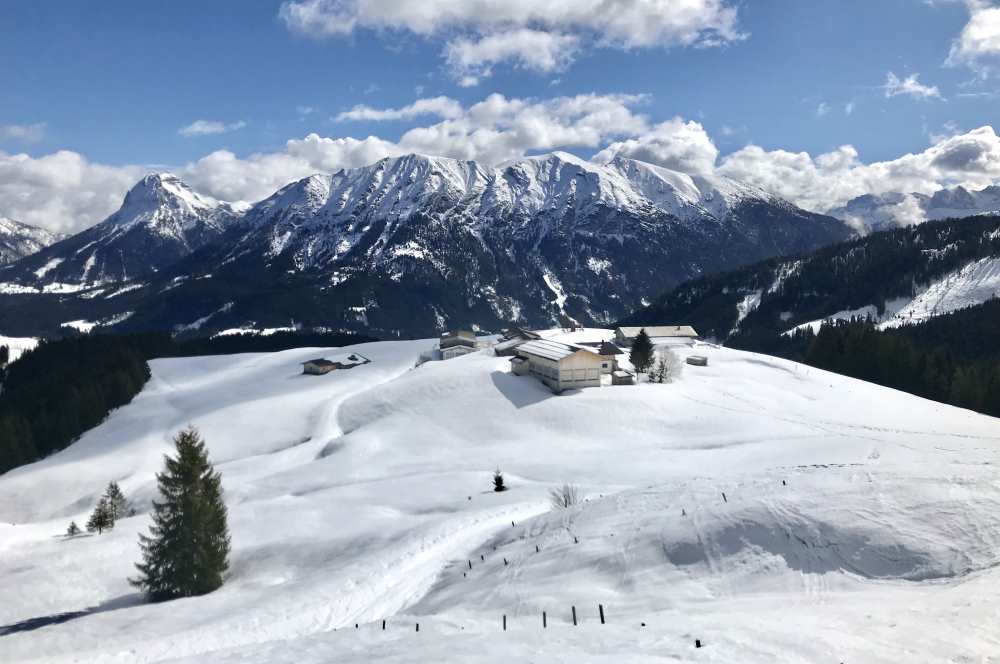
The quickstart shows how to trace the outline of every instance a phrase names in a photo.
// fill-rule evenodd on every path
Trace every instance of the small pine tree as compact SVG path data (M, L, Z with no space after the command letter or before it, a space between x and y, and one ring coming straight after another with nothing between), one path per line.
M88 520L86 527L88 532L96 532L101 535L104 530L111 530L114 526L114 521L112 517L111 510L108 504L107 499L102 496Z
M495 492L502 492L506 490L503 475L499 467L495 472L493 478L493 484Z
M153 502L153 522L149 536L139 534L143 562L136 564L140 576L129 581L144 592L152 602L206 594L220 587L227 569L231 542L227 522L227 510L222 497L221 477L209 461L206 447L197 430L190 426L175 437L176 457L165 457L165 471L156 475L162 500Z
M67 537L73 537L80 534L81 530L75 522L76 521L71 521L67 529L66 534Z
M643 373L647 371L652 364L654 359L654 347L650 338L644 328L642 328L633 342L629 356L629 360L637 372Z
M104 496L107 501L113 521L117 521L119 519L129 515L127 508L127 501L117 482L111 481L106 490Z

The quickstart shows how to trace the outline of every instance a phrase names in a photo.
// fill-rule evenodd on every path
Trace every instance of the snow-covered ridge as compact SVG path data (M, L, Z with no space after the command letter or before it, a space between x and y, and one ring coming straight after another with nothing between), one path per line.
M403 218L430 205L463 206L484 217L500 209L527 216L568 205L583 210L600 204L615 209L657 210L684 219L709 215L723 217L732 206L749 199L773 200L765 191L716 176L693 176L619 156L605 164L592 163L563 151L506 162L495 167L456 159L415 154L383 159L372 165L340 171L331 175L315 175L291 184L256 206L247 219L270 219L278 210L283 217L303 212L333 218L363 207L380 216Z
M916 287L914 296L897 298L883 303L881 314L878 307L872 304L854 309L834 312L823 318L800 324L782 333L787 335L801 329L809 328L816 332L825 321L850 320L856 318L874 320L882 329L920 323L931 318L983 303L994 298L1000 298L1000 257L988 257L974 261L929 283Z
M851 200L843 206L830 211L830 215L870 231L913 225L924 221L966 217L987 214L1000 214L1000 185L992 185L977 191L960 186L940 190L932 194L892 192L878 195L867 194Z
M6 217L0 216L0 265L10 263L32 254L56 242L64 236L49 231L45 229L22 223Z
M51 283L69 283L84 288L124 281L143 272L159 269L219 236L234 224L246 210L246 206L229 204L197 193L172 174L157 173L144 176L126 195L120 209L99 224L45 248L12 266L4 280L18 281L23 286L43 290Z

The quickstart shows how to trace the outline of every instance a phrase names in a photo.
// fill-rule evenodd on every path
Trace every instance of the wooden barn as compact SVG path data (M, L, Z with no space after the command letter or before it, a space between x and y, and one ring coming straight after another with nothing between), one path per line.
M607 361L593 349L547 340L538 339L526 342L517 348L517 355L527 361L527 372L536 377L557 393L567 389L601 386L602 363Z

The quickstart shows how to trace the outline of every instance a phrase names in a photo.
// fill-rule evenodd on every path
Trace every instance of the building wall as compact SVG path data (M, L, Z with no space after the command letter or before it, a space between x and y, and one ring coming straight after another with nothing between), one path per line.
M583 351L557 361L530 355L529 359L530 373L556 392L566 389L574 389L588 387L599 387L602 369L600 356Z
M476 348L462 345L458 345L441 349L442 359L446 360L463 355L475 352Z

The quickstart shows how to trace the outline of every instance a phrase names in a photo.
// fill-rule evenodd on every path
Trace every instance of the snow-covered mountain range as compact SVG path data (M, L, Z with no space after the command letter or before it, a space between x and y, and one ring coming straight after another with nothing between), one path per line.
M50 286L50 290L68 290L126 280L134 276L161 269L218 237L239 218L244 210L196 193L174 175L161 173L144 176L126 195L122 207L101 223L36 252L0 273L0 281L16 283L27 286ZM66 285L61 288L53 289L52 284Z
M36 252L58 241L64 237L41 228L0 216L0 265L11 263Z
M337 173L314 175L289 185L250 208L240 220L234 208L197 196L175 179L147 178L128 195L122 210L102 224L0 273L6 293L65 291L65 281L96 286L73 319L118 319L129 311L128 327L209 330L216 328L288 325L290 318L306 324L406 336L429 334L445 326L478 324L492 329L513 321L528 325L609 322L636 308L664 288L693 277L780 254L804 251L849 237L851 230L835 218L809 213L763 191L724 178L692 176L621 157L601 165L559 152L488 167L474 162L412 154ZM130 288L112 307L100 305L103 297ZM134 233L140 241L125 243Z
M921 223L925 221L952 218L961 218L978 215L1000 213L1000 185L992 185L978 191L959 186L939 190L932 195L895 192L878 195L865 195L853 199L843 206L830 211L831 215L867 231L875 231Z

